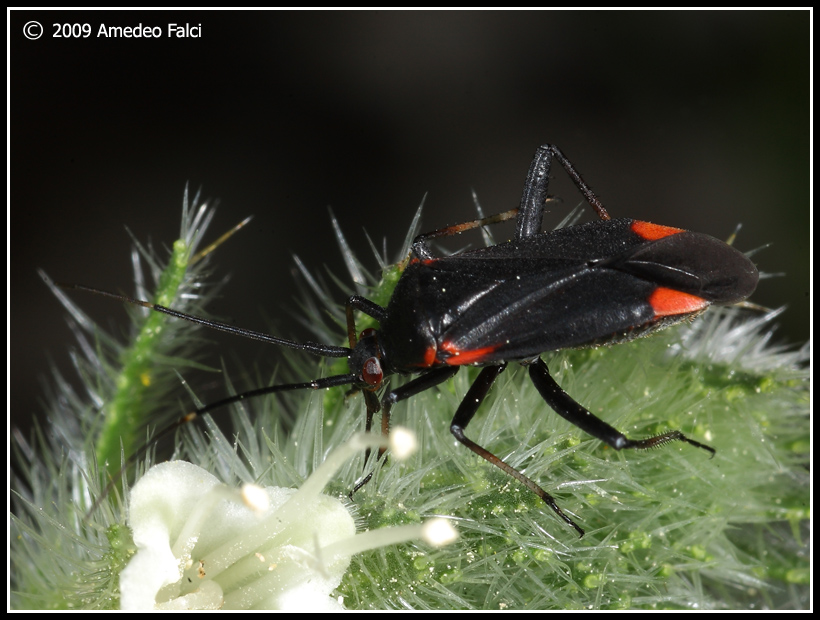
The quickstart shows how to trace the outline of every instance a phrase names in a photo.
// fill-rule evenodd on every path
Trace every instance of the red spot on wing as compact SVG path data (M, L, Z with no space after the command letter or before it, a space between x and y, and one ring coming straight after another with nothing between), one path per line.
M686 232L682 229L664 226L636 220L632 223L631 227L632 231L647 241L652 241L683 232Z
M655 313L655 318L659 318L667 316L689 314L699 312L705 309L709 304L709 302L700 297L668 288L658 287L650 296L648 301Z
M447 365L466 365L483 362L492 353L499 347L496 345L470 350L460 350L451 342L443 342L439 350L445 351L450 356L443 360Z

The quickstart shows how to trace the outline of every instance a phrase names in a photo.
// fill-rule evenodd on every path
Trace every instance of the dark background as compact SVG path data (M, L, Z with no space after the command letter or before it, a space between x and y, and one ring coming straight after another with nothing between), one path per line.
M550 141L564 150L612 213L726 237L743 222L737 245L742 251L773 243L754 257L762 272L786 274L762 281L753 301L773 307L789 304L778 338L795 344L809 338L809 12L311 12L74 12L16 11L11 14L10 184L11 264L11 412L23 421L43 412L38 397L52 361L65 369L72 340L62 308L35 273L40 267L55 279L124 292L132 291L128 228L141 240L170 245L178 236L181 200L186 182L221 202L210 240L251 213L255 221L218 252L216 265L234 276L211 312L243 326L264 330L275 316L281 335L307 336L293 318L292 254L297 252L314 272L326 265L343 274L326 207L332 206L345 232L371 266L362 228L396 252L422 196L428 192L423 229L473 218L472 187L488 214L516 206L535 146ZM215 337L209 362L218 367L220 355L269 370L277 358L269 346ZM99 24L126 26L159 25L163 39L97 39ZM127 323L123 309L116 302L75 296L99 321ZM55 23L90 23L93 35L87 39L52 38ZM201 24L201 39L169 39L165 30L169 22ZM564 198L567 209L580 199L557 166L552 192ZM44 24L44 36L34 42L23 37L23 25L32 19ZM547 226L558 222L564 211L547 216Z

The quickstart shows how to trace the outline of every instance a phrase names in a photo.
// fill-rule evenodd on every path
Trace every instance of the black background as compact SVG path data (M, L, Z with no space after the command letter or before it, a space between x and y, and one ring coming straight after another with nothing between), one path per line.
M742 251L773 243L754 257L762 271L786 275L762 281L753 301L773 307L789 304L778 337L792 343L806 340L809 326L809 12L166 12L16 11L11 14L10 114L11 410L16 419L43 413L37 397L51 362L67 369L71 337L62 308L35 273L40 267L55 279L124 292L133 290L126 225L141 240L170 245L178 236L181 200L186 182L221 202L210 240L251 213L254 222L220 250L215 264L234 275L211 312L243 326L263 330L274 316L280 335L307 336L293 318L292 254L297 252L314 272L326 265L343 274L326 207L332 206L350 240L368 260L363 228L396 251L425 192L424 230L473 218L472 188L489 214L516 206L535 146L550 141L564 150L612 213L727 237L740 221L744 226L736 244ZM276 358L271 347L208 335L214 343L209 362L218 367L220 356L270 370ZM162 39L108 39L95 36L102 23L108 26L161 26ZM102 324L126 323L124 310L115 302L75 296ZM53 38L54 23L89 23L93 32L88 39ZM557 166L552 190L571 208L580 198ZM167 23L201 24L201 38L167 38ZM32 19L44 24L43 37L33 41L23 37L23 25ZM563 212L547 216L546 226L557 223Z

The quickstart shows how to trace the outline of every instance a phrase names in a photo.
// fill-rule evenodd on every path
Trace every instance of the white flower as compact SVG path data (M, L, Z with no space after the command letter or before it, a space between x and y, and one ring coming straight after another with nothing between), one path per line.
M164 463L151 468L131 491L129 522L138 552L119 577L122 609L223 609L342 610L341 602L329 596L338 586L355 553L389 544L420 538L435 546L451 543L458 535L443 518L422 524L379 529L357 535L354 520L343 503L320 492L347 458L365 448L379 446L380 437L358 435L332 453L300 489L244 487L241 491L227 487L202 468L183 461Z

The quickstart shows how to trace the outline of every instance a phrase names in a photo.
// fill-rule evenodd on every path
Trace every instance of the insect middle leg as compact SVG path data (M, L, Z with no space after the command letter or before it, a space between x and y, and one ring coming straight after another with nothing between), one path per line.
M518 215L518 209L511 209L511 210L490 216L437 229L436 230L418 235L414 240L412 244L412 251L418 258L423 259L433 258L433 255L428 246L427 241L437 238L456 235L466 231L510 220Z
M506 363L498 365L485 367L478 375L459 406L452 421L450 430L456 439L476 454L497 467L523 484L537 495L563 520L574 528L582 537L585 533L558 505L553 497L532 480L466 436L464 431L485 398L495 380L506 367Z

